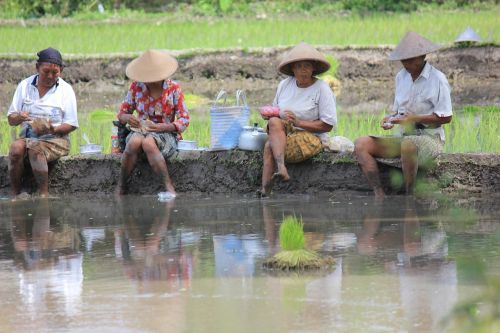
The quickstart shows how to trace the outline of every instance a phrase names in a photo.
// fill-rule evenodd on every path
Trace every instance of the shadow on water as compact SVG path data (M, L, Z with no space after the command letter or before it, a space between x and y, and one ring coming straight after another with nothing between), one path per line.
M4 313L0 320L0 327L6 331L106 331L139 332L159 331L172 332L227 332L390 331L425 332L459 329L456 323L484 323L485 304L498 304L498 299L483 299L500 273L500 230L498 222L498 203L479 200L416 200L412 198L393 197L376 204L371 198L352 196L286 196L261 201L245 197L185 195L168 202L160 202L154 197L125 196L122 200L84 198L42 199L0 203L0 302ZM336 257L336 265L328 272L279 272L262 269L262 262L279 250L278 231L283 215L294 214L303 218L307 248ZM489 325L499 324L495 311ZM463 315L463 307L477 310Z

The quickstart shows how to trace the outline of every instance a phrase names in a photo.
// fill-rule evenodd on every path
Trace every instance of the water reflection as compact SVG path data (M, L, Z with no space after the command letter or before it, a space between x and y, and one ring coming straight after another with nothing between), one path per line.
M383 263L385 271L399 276L395 282L399 284L399 297L405 319L412 325L410 331L431 331L436 329L442 320L452 309L457 300L457 274L456 263L448 258L448 246L446 233L441 223L422 223L417 214L416 201L406 198L403 208L401 221L396 222L383 214L389 210L387 205L394 203L375 204L367 208L357 246L358 253L364 256L370 256L383 255Z
M302 196L262 201L244 198L179 198L167 203L158 202L155 197L127 197L117 202L110 200L40 200L0 204L0 305L5 309L0 321L0 331L70 331L265 332L351 332L380 331L428 332L445 330L439 323L458 301L484 289L484 280L471 275L470 263L482 263L484 276L499 273L499 226L493 209L483 216L478 208L473 214L463 208L453 215L441 215L455 206L438 210L438 206L397 197L378 205L367 198L320 198ZM283 217L290 214L302 217L306 236L306 247L337 258L333 269L315 273L278 272L262 269L262 261L280 249L278 230Z
M67 224L58 224L51 221L49 199L40 199L33 201L15 202L10 206L11 228L11 235L14 252L13 259L15 266L18 270L19 293L25 310L33 317L43 311L63 312L67 315L71 315L78 311L82 291L83 273L82 266L83 254L79 251L80 239L77 229Z
M171 292L188 289L191 284L193 265L193 255L183 243L182 234L169 229L171 213L175 205L175 201L161 202L154 202L150 205L140 205L134 204L124 197L119 203L119 218L122 222L122 226L114 231L116 257L122 260L125 274L129 278L137 282L140 291L160 290Z

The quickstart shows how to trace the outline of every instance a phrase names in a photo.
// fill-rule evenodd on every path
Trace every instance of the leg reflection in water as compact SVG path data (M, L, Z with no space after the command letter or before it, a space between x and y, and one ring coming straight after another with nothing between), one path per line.
M117 252L117 256L122 258L125 273L131 279L138 282L139 290L143 292L158 288L168 292L173 292L190 287L192 267L192 254L184 251L180 233L168 229L170 223L171 213L176 201L156 202L151 205L139 205L134 202L134 198L123 197L120 201L122 227L115 231L115 248Z
M400 205L403 209L394 210L394 205L399 203L386 201L381 205L375 205L368 210L363 222L363 227L359 235L358 253L364 256L372 256L377 258L377 262L383 261L384 269L391 273L397 274L399 282L399 296L407 326L420 332L438 330L442 319L450 313L457 299L457 272L455 262L447 258L448 249L446 233L438 223L432 222L421 222L417 212L417 204L414 199L407 197Z
M17 201L12 203L10 207L11 231L14 249L14 262L19 271L19 290L25 311L32 314L34 319L38 316L43 317L43 310L46 306L47 299L57 300L52 304L62 307L57 310L70 315L75 314L81 302L83 275L82 263L83 255L79 251L80 237L76 228L67 224L56 224L51 221L50 208L51 202L46 198L41 198L34 201Z

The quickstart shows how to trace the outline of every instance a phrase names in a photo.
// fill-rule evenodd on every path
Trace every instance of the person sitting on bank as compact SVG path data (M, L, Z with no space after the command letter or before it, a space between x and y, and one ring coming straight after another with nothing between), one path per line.
M57 50L50 47L37 53L38 58L36 65L37 74L30 76L19 83L15 92L12 103L8 111L8 121L11 126L21 125L19 138L12 143L9 153L9 169L12 195L17 196L21 190L25 159L27 157L38 185L39 194L44 197L48 196L48 163L68 154L70 146L68 134L78 127L76 98L72 87L60 77L64 67L61 53Z
M267 129L269 137L264 147L263 160L262 185L257 192L257 196L266 196L270 194L274 180L290 181L290 177L285 163L295 163L303 161L319 153L322 149L322 141L328 138L328 133L337 123L335 96L327 83L315 77L331 68L329 63L321 53L308 44L302 42L286 53L278 67L279 72L289 76L280 82L272 105L279 108L280 112L279 117L269 117Z
M400 135L396 137L384 137L368 136L359 138L355 144L355 154L363 172L374 191L376 197L383 198L384 194L380 179L378 166L375 158L392 158L401 157L403 176L406 193L411 194L419 165L425 165L442 152L445 137L442 125L450 122L452 117L452 107L449 84L444 74L428 63L425 59L427 54L437 50L441 47L414 32L408 32L389 56L389 60L401 61L403 67L396 76L395 95L392 115L386 116L381 123L382 128L386 130L390 129L396 124L400 125Z
M166 160L176 152L178 140L182 139L181 134L189 125L189 113L185 104L184 96L178 83L168 78L174 74L178 67L177 59L164 52L155 50L149 50L129 63L126 69L126 75L133 80L126 96L120 107L117 119L123 124L128 124L132 130L126 139L126 146L122 156L121 173L117 190L118 194L125 194L127 190L127 181L136 164L138 156L141 152L144 152L150 165L157 174L161 175L166 190L175 196L175 189L168 172ZM133 116L135 111L138 116Z

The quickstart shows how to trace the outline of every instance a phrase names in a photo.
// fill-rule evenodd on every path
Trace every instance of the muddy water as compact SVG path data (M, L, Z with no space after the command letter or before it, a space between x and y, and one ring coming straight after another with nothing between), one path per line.
M420 332L443 331L446 326L443 320L457 303L479 295L486 290L486 280L500 274L500 233L498 201L439 199L416 201L397 196L377 205L369 197L341 196L286 196L260 201L248 197L204 196L185 196L166 203L159 203L155 197L131 197L116 201L111 199L71 198L9 202L4 199L0 201L0 328L7 332L308 332ZM336 258L336 267L316 273L293 273L265 271L261 262L279 249L278 230L280 221L286 213L302 216L305 226L307 247Z

